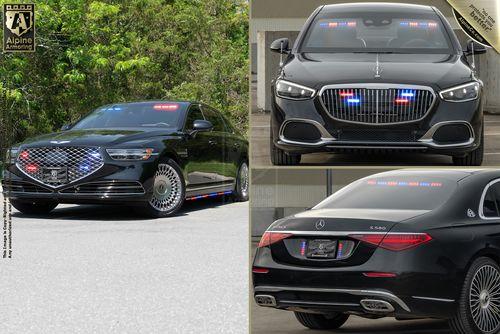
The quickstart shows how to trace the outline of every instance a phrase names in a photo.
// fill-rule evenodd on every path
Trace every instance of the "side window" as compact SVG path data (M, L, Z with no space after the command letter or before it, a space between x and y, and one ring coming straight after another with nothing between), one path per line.
M236 132L234 128L228 119L223 115L222 116L222 117L224 121L226 127L226 131L229 133L236 133Z
M195 120L203 120L204 118L203 114L199 106L197 105L192 105L188 113L185 125L185 130L192 130L193 128L193 124Z
M207 119L208 120L212 123L213 127L213 131L225 132L225 126L222 117L219 112L209 107L205 106L204 105L203 109Z
M489 187L485 196L483 204L483 215L488 218L500 217L500 182L496 182Z

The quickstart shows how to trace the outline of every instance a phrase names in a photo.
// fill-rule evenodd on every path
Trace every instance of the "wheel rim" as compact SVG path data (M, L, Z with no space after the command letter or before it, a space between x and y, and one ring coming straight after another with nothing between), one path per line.
M171 166L167 164L159 164L158 169L155 175L153 190L153 195L150 201L150 205L157 210L164 212L169 211L176 207L182 199L182 181L177 171Z
M240 168L239 175L239 188L240 194L244 197L248 196L249 182L249 169L246 163L243 163Z
M496 333L500 325L500 274L497 268L490 265L485 265L476 272L473 278L470 290L470 306L473 319L478 328L485 333Z

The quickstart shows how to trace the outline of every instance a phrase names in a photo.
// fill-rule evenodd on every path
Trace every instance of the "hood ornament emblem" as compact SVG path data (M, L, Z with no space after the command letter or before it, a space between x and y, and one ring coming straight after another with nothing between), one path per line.
M318 229L319 230L324 228L326 224L326 222L325 221L321 219L322 220L318 220L315 225L316 229Z
M62 140L64 141L50 141L51 144L58 144L56 145L62 144L66 144L71 142L67 140Z
M379 58L379 54L377 52L376 58L376 62L374 70L375 72L374 78L380 78L381 76L382 70L380 66Z

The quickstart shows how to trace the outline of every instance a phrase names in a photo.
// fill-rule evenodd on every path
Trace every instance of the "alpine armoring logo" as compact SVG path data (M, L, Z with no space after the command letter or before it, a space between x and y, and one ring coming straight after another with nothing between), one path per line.
M3 20L4 24L3 29L3 52L31 52L35 51L35 16L34 12L35 4L4 4L3 13Z

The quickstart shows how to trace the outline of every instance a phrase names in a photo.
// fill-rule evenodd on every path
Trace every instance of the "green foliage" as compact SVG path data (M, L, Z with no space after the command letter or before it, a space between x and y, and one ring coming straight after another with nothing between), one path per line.
M2 53L0 57L0 127L4 134L0 138L0 147L5 148L10 144L30 136L59 129L63 124L75 121L84 114L101 105L114 102L156 99L190 99L199 100L220 109L241 129L247 130L248 92L248 2L243 0L160 0L98 1L72 0L36 0L36 34L37 48L35 53ZM0 0L0 4L13 1Z

